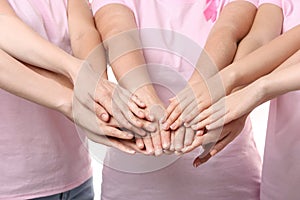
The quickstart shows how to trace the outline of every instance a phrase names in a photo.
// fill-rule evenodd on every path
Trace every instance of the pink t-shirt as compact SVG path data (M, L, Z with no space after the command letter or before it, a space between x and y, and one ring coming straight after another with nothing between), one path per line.
M300 161L299 157L300 147L300 127L299 123L300 115L300 91L294 91L296 92L291 92L276 98L271 101L269 115L265 149L261 189L261 200L280 200L284 199L293 200L298 200L300 196L298 191L300 184ZM282 7L284 16L283 31L287 31L295 26L300 24L300 1L296 0L264 0L264 2L271 3Z
M146 200L154 199L159 200L170 199L174 200L191 199L227 200L258 199L259 194L261 162L253 138L251 124L248 120L242 133L223 151L204 165L196 169L192 167L193 159L199 154L198 149L179 158L175 156L150 157L137 155L129 156L112 149L108 151L103 170L102 200L137 200L141 199ZM228 1L181 0L93 0L92 7L94 13L107 4L116 3L122 4L128 7L133 11L140 33L149 72L158 94L164 103L168 105L168 99L183 88L190 77L210 31L219 12ZM257 4L255 0L251 3Z
M0 199L10 200L28 199L51 195L72 189L78 186L90 178L92 173L90 163L90 159L85 147L80 140L74 125L61 114L57 112L38 105L8 93L4 90L0 90L0 117L1 115L0 128L1 133L0 142L0 169L1 173L0 180ZM68 30L67 19L67 1L57 0L29 0L25 1L15 0L9 0L9 2L19 17L37 32L46 39L63 48L66 52L71 52Z

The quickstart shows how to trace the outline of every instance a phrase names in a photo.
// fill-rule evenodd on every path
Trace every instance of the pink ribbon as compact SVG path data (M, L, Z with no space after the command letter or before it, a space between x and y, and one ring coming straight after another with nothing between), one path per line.
M206 7L204 11L203 12L204 15L207 21L212 20L210 21L215 22L217 17L217 13L218 3L217 1L219 0L206 0Z

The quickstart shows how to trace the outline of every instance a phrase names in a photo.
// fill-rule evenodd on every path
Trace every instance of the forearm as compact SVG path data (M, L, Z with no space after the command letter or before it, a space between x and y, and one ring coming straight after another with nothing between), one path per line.
M219 73L222 79L225 84L226 91L229 92L233 89L240 86L248 84L265 75L271 72L292 55L300 48L300 38L298 37L300 33L300 26L298 26L278 37L273 40L272 41L256 50L245 57L235 62L227 67Z
M107 64L105 54L100 35L96 28L91 10L89 8L88 1L84 0L68 0L68 20L72 50L75 57L88 61L95 71L96 72L103 75L103 77L107 79L106 68Z
M29 27L16 16L7 1L1 1L0 4L0 45L1 49L5 51L10 55L26 63L55 72L62 74L71 79L74 79L79 68L78 63L79 61L68 54L59 48L49 42L43 38ZM20 38L20 33L22 35Z
M258 9L251 29L245 38L239 43L237 51L234 60L238 60L247 55L258 48L266 44L272 40L280 35L282 31L283 17L282 9L279 7L272 4L262 4Z
M243 37L248 33L250 29L254 19L256 11L256 7L250 3L246 1L235 1L225 6L210 33L204 48L206 55L200 57L198 61L196 69L206 78L210 77L228 65L232 62L236 52L238 44ZM194 72L195 78L197 78L197 76ZM247 13L247 17L245 17L245 13Z
M260 100L261 98L260 103L262 103L272 99L276 97L292 91L300 90L300 84L299 80L300 72L300 63L298 63L293 65L265 76L253 83L258 89L259 90L261 95Z
M34 71L21 63L9 55L5 51L0 50L0 71L1 69L0 78L0 87L5 90L15 95L49 108L57 110L65 114L66 116L71 117L70 112L72 100L72 91L70 88L72 85L67 79L62 76L58 76L50 72L47 72L43 70Z
M126 88L132 91L138 90L140 86L148 85L147 88L154 91L150 83L151 83L146 66L141 44L134 16L131 10L125 6L119 5L113 4L115 5L108 5L102 8L97 12L95 16L96 22L97 27L102 37L104 44L109 56L109 61L112 67L116 77L120 84Z

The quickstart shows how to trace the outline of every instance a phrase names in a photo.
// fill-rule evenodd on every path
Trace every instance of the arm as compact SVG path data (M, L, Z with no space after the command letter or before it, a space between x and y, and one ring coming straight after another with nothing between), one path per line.
M258 9L252 26L249 32L245 38L239 43L237 51L234 58L234 61L241 59L248 54L281 34L282 25L283 19L282 9L279 7L272 4L262 4ZM207 133L200 142L194 141L194 147L210 142L216 143L212 149L212 151L207 156L203 157L203 155L195 160L195 162L200 163L206 162L209 158L209 157L214 155L221 150L228 144L241 132L244 127L245 121L248 115L245 113L244 115L237 119L219 128L215 129L209 129ZM203 112L187 124L190 126L191 125L194 130L198 130L204 127L200 122L203 115ZM191 146L190 150L194 149Z
M292 29L281 35L270 42L251 53L245 57L232 64L225 69L220 72L221 79L222 79L225 85L226 91L229 93L233 89L239 86L245 85L250 83L262 76L263 76L271 72L299 49L300 45L300 40L298 36L300 33L300 26L297 26Z
M191 78L190 81L198 80L197 72L201 74L206 78L210 77L230 64L233 60L235 56L239 42L246 36L250 29L253 23L254 18L257 10L254 5L246 1L242 0L238 0L230 3L224 7L220 14L220 15L209 34L206 43L204 47L204 53L209 57L203 56L205 57L200 56L196 68L197 69ZM208 66L202 65L202 62L212 62L216 68L210 70L208 67L212 68L212 66ZM207 61L206 59L210 59L212 61Z
M109 61L113 69L115 75L121 86L123 86L138 96L147 106L148 113L154 113L150 110L155 110L163 106L156 94L147 71L145 60L139 39L137 27L134 16L131 10L125 6L117 4L112 4L110 5L106 5L96 12L95 18L97 27L104 41L104 45L108 53L110 59ZM146 147L149 151L151 153L155 152L156 156L162 153L162 147L158 124L159 117L157 114L152 116L155 118L156 132L150 134L153 140L153 145L148 138L144 140ZM162 138L164 146L168 146L170 140ZM148 120L152 121L151 116ZM160 111L155 113L161 113Z
M248 33L252 25L256 12L256 7L252 4L246 1L241 0L232 2L225 6L209 34L205 47L199 58L194 72L188 82L189 83L187 87L177 95L178 100L173 100L167 109L164 127L167 130L170 126L174 130L179 127L182 123L190 121L202 111L220 98L226 94L222 86L222 80L218 77L211 77L232 62L236 53L238 44L243 37ZM246 13L248 17L244 17Z
M36 66L58 73L62 74L74 81L76 78L77 71L80 69L81 61L73 57L51 43L44 39L30 28L18 18L6 0L3 1L0 1L0 45L1 49L5 51L10 55L22 61L31 65ZM22 37L20 37L20 33L22 33ZM47 49L47 53L45 53L45 49Z

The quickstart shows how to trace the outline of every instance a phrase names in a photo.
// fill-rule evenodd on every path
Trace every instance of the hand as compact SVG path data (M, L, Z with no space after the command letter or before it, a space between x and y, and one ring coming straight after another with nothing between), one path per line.
M244 115L251 112L253 109L261 103L261 98L257 89L252 84L246 87L229 95L224 97L204 111L200 114L194 119L190 122L192 128L195 130L201 129L205 127L210 130L215 129L243 116Z
M244 116L227 124L223 127L216 129L208 131L203 137L203 144L208 144L208 147L203 148L206 150L198 157L196 158L195 159L193 163L194 167L197 167L206 162L212 157L222 150L240 134L244 127L247 116L247 115ZM215 137L219 135L217 143L215 143L216 139L217 138Z
M195 131L190 128L187 128L183 126L181 126L176 130L171 132L171 140L170 151L175 152L176 155L178 155L182 154L184 149L191 145L194 139L195 135Z
M155 131L149 132L149 134L145 137L141 138L137 138L137 144L140 148L144 148L145 147L149 155L154 153L157 157L163 153L163 149L169 149L170 143L170 132L168 131L161 130L160 125L161 127L161 125L160 121L164 114L164 108L162 105L162 103L155 93L155 91L151 85L149 85L141 88L135 93L146 105L146 110L148 114L149 112L149 117L148 117L152 122L152 126L156 127L155 128Z
M118 124L116 120L112 117L110 118L108 123L104 122L97 118L96 114L83 105L74 98L73 105L73 111L69 115L71 120L81 128L84 132L85 136L91 140L97 143L116 148L124 152L131 154L138 152L143 153L131 140L133 138L133 134L129 132L122 131L118 128Z
M214 102L221 98L225 92L220 81L219 76L215 75L217 76L212 77L206 81L200 77L197 81L195 81L189 85L182 91L176 96L176 98L171 99L171 103L168 107L166 111L166 116L164 120L163 126L165 130L170 129L175 130L184 123L185 126L188 127L190 126L190 122L206 108L210 106Z
M120 128L124 128L142 136L143 136L147 133L141 128L143 128L149 131L154 129L146 126L148 125L139 118L143 118L146 116L142 109L146 106L135 96L132 96L129 92L122 88L114 84L103 78L99 75L86 63L84 63L77 77L75 85L74 94L75 92L74 98L83 105L93 112L97 113L97 115L101 120L105 121L109 121L110 116L115 116L115 118L118 122Z

